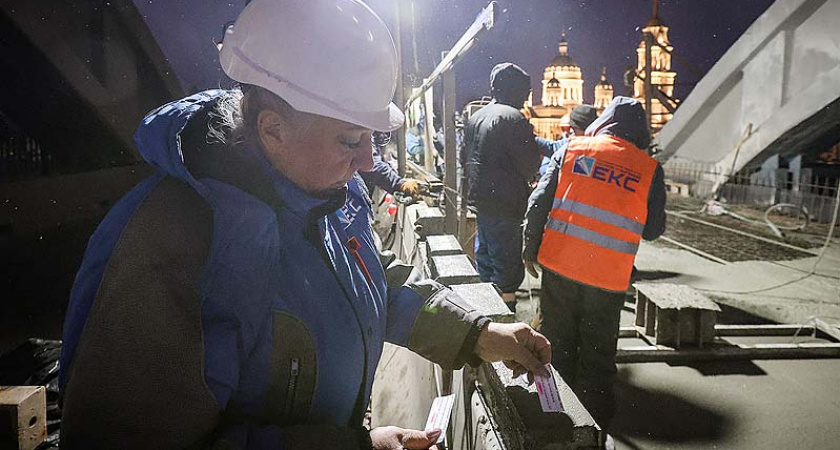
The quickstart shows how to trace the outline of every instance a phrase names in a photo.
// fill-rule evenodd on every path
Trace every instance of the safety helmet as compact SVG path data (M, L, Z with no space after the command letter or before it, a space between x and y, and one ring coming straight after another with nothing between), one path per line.
M298 111L334 118L374 130L389 131L399 128L404 122L403 112L391 102L399 74L399 60L393 40L385 24L365 3L355 0L253 0L244 9L233 26L227 29L220 55L221 66L226 74L235 81L262 87L276 94Z

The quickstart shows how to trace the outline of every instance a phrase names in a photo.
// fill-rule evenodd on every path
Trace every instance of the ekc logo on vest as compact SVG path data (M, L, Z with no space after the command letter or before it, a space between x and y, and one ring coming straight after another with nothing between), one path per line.
M581 175L624 189L630 192L636 192L636 187L640 180L639 175L628 168L604 161L599 161L592 157L581 155L575 158L574 166L572 172Z

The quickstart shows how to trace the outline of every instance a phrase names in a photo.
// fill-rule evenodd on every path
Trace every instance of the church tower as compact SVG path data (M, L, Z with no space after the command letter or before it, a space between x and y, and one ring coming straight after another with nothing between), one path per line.
M561 36L558 48L558 53L545 69L542 83L543 87L541 104L545 106L559 106L570 108L579 105L583 102L583 81L580 68L570 56L565 31Z
M547 139L556 140L562 137L569 127L569 114L574 107L583 103L583 80L581 69L569 54L569 46L564 32L558 46L558 52L545 68L542 83L542 91L541 104L534 106L532 97L526 102L525 107L527 114L536 134Z
M599 115L612 100L614 96L614 91L613 87L606 79L606 67L603 66L600 81L596 84L594 92L594 105Z
M668 37L669 28L659 19L659 0L654 0L653 9L653 16L642 30L643 38L636 50L638 61L636 70L637 74L634 84L634 98L644 102L644 90L645 54L646 50L645 46L644 33L651 33L654 44L651 50L651 59L652 63L651 82L654 89L659 89L670 98L674 98L674 88L676 73L671 68L671 54L673 50ZM652 131L657 131L672 118L672 114L668 111L658 98L654 95L651 105L651 125Z

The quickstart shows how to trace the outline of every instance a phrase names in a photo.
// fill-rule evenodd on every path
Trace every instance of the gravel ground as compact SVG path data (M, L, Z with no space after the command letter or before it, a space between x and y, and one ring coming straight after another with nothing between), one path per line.
M810 257L812 254L776 245L715 227L695 222L669 214L665 236L730 262L757 260L784 261ZM700 199L668 196L668 210L701 220L803 248L813 249L821 246L828 231L828 224L810 224L804 231L786 232L785 239L778 239L766 225L748 222L727 215L711 216L700 212L704 202ZM765 208L739 205L726 205L727 209L745 218L760 221ZM794 218L777 215L771 218L778 225L792 225L796 223ZM659 239L655 245L677 247L672 244Z

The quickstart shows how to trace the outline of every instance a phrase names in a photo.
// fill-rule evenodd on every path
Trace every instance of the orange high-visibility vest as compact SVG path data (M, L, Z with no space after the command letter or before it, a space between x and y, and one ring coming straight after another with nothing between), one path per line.
M585 284L612 291L623 291L628 288L631 272L647 217L647 202L651 183L658 163L629 142L613 136L575 137L569 143L559 176L553 207L548 218L538 256L538 262L544 267L558 274Z

